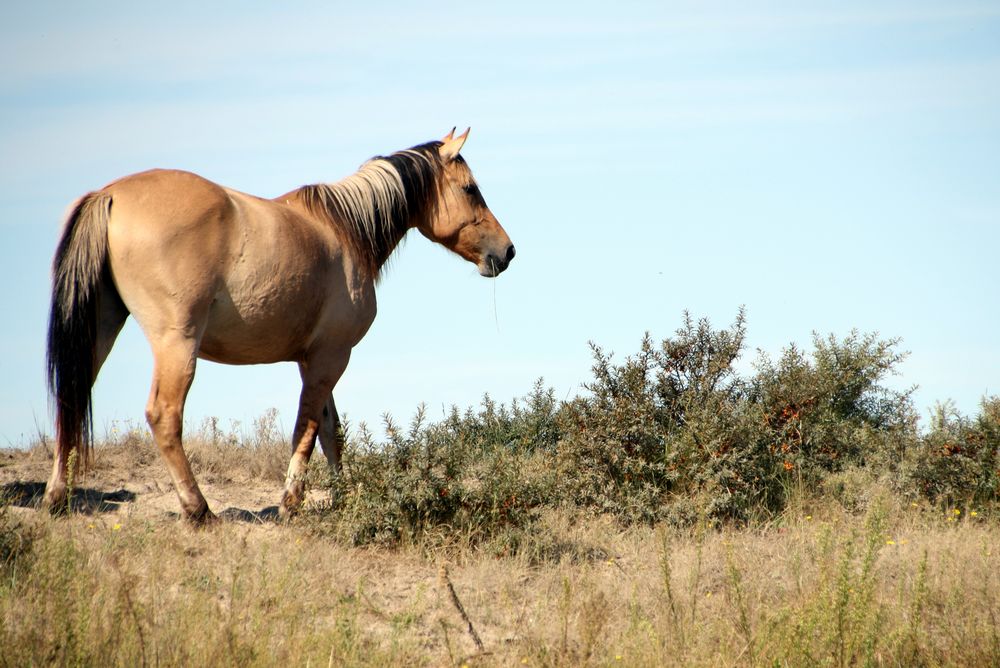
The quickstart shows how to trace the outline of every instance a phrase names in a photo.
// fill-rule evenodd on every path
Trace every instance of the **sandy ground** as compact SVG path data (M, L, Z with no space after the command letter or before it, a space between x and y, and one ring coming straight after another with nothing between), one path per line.
M146 461L129 461L119 453L98 449L93 466L77 481L72 503L74 512L85 514L116 515L125 518L165 519L178 517L180 506L166 467L155 454ZM238 472L223 477L196 471L196 477L211 509L222 518L232 521L267 523L277 518L277 506L282 490L275 481L259 479ZM0 449L0 493L7 497L14 508L26 510L38 508L51 470L51 461L41 448L30 450Z

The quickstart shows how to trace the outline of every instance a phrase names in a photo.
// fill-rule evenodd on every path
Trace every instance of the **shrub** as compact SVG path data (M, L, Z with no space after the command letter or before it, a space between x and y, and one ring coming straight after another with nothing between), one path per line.
M471 544L496 543L505 551L516 550L520 532L530 527L537 517L537 507L550 500L551 473L532 453L532 447L523 447L508 437L514 433L523 433L541 418L532 411L522 411L515 416L486 398L480 412L469 411L461 418L453 408L451 417L438 424L426 425L422 406L405 433L387 416L385 420L386 441L378 441L363 425L357 438L348 438L343 475L331 475L326 483L331 495L329 505L315 508L312 514L317 531L334 534L355 544L442 543L460 536Z
M512 401L509 409L503 404L498 404L488 394L483 397L478 412L470 407L463 415L454 405L448 416L439 427L445 429L450 437L457 440L472 450L501 447L523 452L533 452L537 450L553 450L563 434L559 420L560 405L555 398L553 389L545 387L543 379L539 378L526 396Z
M639 353L617 365L598 347L593 345L595 381L586 386L591 396L576 399L566 407L567 435L560 445L561 465L567 495L577 503L613 513L628 522L639 521L652 522L672 515L670 505L698 495L704 499L703 513L712 517L747 517L754 509L778 507L782 488L767 472L774 468L773 455L765 446L754 423L752 385L738 375L733 365L742 353L745 336L745 316L742 310L728 330L713 330L707 318L695 322L686 313L683 327L656 348L648 334L642 341ZM689 511L680 516L690 519Z
M323 526L358 543L394 543L463 534L479 541L516 541L517 533L531 526L540 506L569 505L615 516L624 523L744 522L770 518L784 509L791 495L832 495L853 511L865 504L848 482L885 477L899 490L947 503L982 503L996 499L999 487L1000 399L984 401L982 413L973 421L941 408L926 435L920 435L910 390L896 391L885 383L905 357L897 340L853 332L844 338L814 335L811 352L790 344L775 360L760 352L750 373L740 373L738 363L745 349L746 319L742 308L731 326L716 330L707 319L694 320L685 312L682 327L657 345L647 333L635 354L619 362L593 342L593 376L582 395L561 403L540 379L528 395L507 407L485 396L478 408L461 413L455 407L442 422L426 425L422 409L406 433L386 419L387 440L378 442L366 429L348 443L345 474L329 482L334 513L324 514Z
M758 358L754 393L772 450L781 458L783 468L799 470L809 483L821 481L828 473L840 471L850 465L864 466L873 458L880 461L896 459L915 434L916 417L912 407L912 389L901 392L890 390L882 384L906 355L897 351L899 339L879 340L875 334L861 335L854 331L841 342L832 336L824 338L814 334L814 350L811 360L794 345L787 347L776 364L763 354Z
M1000 492L1000 397L989 397L982 400L980 414L973 419L960 415L951 402L938 403L932 414L930 429L907 459L902 484L903 491L918 494L933 502L949 506L980 505L996 501Z
M843 340L815 336L811 358L794 346L786 348L776 363L761 353L753 377L741 377L735 366L745 348L745 315L742 309L729 329L715 330L705 318L696 322L686 313L683 326L657 347L647 334L638 353L619 364L594 345L594 382L586 386L591 394L566 405L560 454L567 495L577 503L614 513L626 521L655 521L666 518L691 520L691 511L678 512L698 498L701 513L714 519L742 521L781 510L791 484L813 484L848 464L863 466L870 457L887 457L904 445L916 427L909 392L894 392L881 384L905 356L897 352L898 340L879 340L875 334L861 336L854 332Z

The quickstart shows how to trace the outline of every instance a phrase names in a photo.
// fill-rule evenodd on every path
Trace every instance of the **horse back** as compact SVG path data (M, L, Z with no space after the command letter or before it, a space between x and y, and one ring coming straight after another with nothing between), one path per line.
M112 199L108 236L111 271L124 302L148 334L179 329L198 334L202 357L229 363L262 363L299 358L322 329L326 335L357 329L353 321L360 318L336 235L327 227L305 216L300 208L280 198L268 200L229 189L187 171L155 170L124 178L107 187ZM331 305L336 313L335 322L326 323Z

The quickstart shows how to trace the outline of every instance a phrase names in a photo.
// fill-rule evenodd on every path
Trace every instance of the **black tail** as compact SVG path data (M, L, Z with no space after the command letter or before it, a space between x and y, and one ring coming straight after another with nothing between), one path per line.
M53 285L47 344L48 388L56 406L56 448L67 456L75 449L78 454L78 462L85 465L89 460L93 433L91 391L96 378L96 349L98 329L100 283L110 277L107 262L107 229L111 206L111 195L99 192L87 195L74 206L66 223L53 263Z

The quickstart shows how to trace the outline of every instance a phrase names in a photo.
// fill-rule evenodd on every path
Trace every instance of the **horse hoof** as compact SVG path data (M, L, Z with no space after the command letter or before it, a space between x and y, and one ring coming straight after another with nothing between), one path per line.
M278 509L278 513L280 521L287 522L291 520L298 512L301 503L292 501L286 495L281 502Z
M286 522L297 513L304 499L305 492L304 486L300 483L292 486L284 491L279 507L278 513L281 520Z
M49 512L52 516L61 516L67 514L67 494L65 490L58 492L47 490L42 501L41 507Z
M219 518L208 508L207 503L194 512L187 514L187 519L194 527L202 528L214 525L219 523Z
M293 502L286 498L283 498L278 510L279 521L286 523L298 514L301 508L301 501Z

